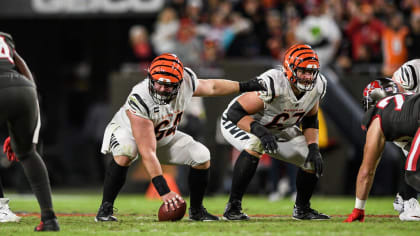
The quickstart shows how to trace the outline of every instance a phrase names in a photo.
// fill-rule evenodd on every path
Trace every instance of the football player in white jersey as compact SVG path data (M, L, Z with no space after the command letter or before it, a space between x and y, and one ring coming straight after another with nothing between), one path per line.
M107 169L104 186L102 203L94 220L99 221L117 221L113 213L113 203L125 182L128 166L140 157L152 181L162 200L171 211L179 207L179 203L184 201L182 197L170 190L162 174L161 164L190 165L188 180L190 191L190 198L189 219L197 221L207 221L218 220L219 218L207 212L202 203L208 180L210 161L210 154L208 149L202 144L196 141L190 136L177 130L185 109L193 96L219 96L242 92L263 90L265 89L257 78L246 82L240 82L218 79L204 80L198 78L192 70L184 66L178 57L173 54L162 54L154 59L149 67L147 79L134 86L125 103L115 115L106 128L101 151L105 153L112 153L113 159Z
M320 99L324 96L326 89L326 80L319 72L319 65L318 56L309 45L297 44L288 49L285 55L283 67L269 70L257 77L263 81L267 90L263 92L251 92L243 94L233 100L223 114L221 125L222 134L228 142L241 152L234 166L231 194L222 218L229 220L246 220L250 218L242 211L241 200L256 170L260 157L264 152L274 158L294 164L300 168L297 174L297 195L292 218L299 220L318 220L331 219L326 215L318 212L310 207L310 200L318 179L322 175L323 167L323 162L318 145L318 120L317 115ZM298 127L302 123L302 130Z
M418 192L404 181L402 181L399 191L397 194L393 204L395 210L399 212L399 216L400 220L405 221L418 221L420 218L420 205L417 200ZM407 92L420 93L420 59L414 59L405 63L399 68L395 71L392 78L398 86L401 92ZM407 156L408 152L403 149L403 151Z

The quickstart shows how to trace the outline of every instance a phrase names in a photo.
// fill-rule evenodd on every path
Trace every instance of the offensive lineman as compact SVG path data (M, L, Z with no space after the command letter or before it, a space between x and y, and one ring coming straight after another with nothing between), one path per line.
M418 192L404 181L403 181L397 194L393 204L395 210L399 212L399 216L400 220L405 221L420 221L420 205L417 199ZM420 59L414 59L405 63L395 71L393 75L392 80L396 82L398 86L400 92L407 92L420 93ZM407 155L407 151L403 150L404 154Z
M222 117L221 127L222 133L226 140L241 152L234 166L231 193L223 217L228 220L249 220L248 214L243 213L241 204L242 198L256 170L260 157L264 152L274 158L289 162L299 167L296 183L297 187L297 195L292 218L299 220L325 220L331 218L310 208L310 200L318 179L322 174L323 161L318 146L318 119L317 115L320 100L325 94L327 82L319 72L320 67L317 54L309 45L299 44L293 46L286 51L283 67L269 70L258 77L266 84L267 92L250 92L237 97L229 105ZM301 122L302 131L298 126Z
M210 153L206 147L181 131L177 131L177 127L180 123L184 111L189 104L192 96L221 96L240 92L264 90L258 79L238 83L234 81L217 79L208 80L198 79L192 70L184 66L177 56L173 54L162 54L154 59L149 67L147 79L134 86L126 102L116 114L106 128L102 148L102 153L112 153L113 159L108 167L105 179L102 202L94 221L117 221L113 213L113 205L116 198L125 181L128 168L136 159L140 157L151 179L163 202L171 209L178 208L178 202L184 202L183 198L170 190L163 176L160 163L165 164L186 165L190 166L188 181L191 194L190 198L189 219L196 221L210 221L219 220L219 218L207 212L202 203L208 179L210 164Z
M24 169L25 174L37 199L41 209L41 222L35 229L35 231L59 231L59 225L53 209L51 197L51 190L47 170L42 159L35 149L35 145L38 141L38 137L40 126L40 115L35 82L31 73L25 62L16 51L14 42L10 34L0 32L0 87L1 91L0 96L0 111L0 123L7 123L10 138L7 138L4 145L4 149L9 160L19 160Z
M364 213L365 206L374 178L376 168L379 163L381 155L386 141L392 141L400 147L406 155L405 174L405 181L418 192L420 189L420 176L418 159L420 154L419 148L420 144L420 130L419 126L420 110L420 94L406 93L398 93L398 87L396 83L390 79L386 78L380 78L368 84L363 93L363 100L364 108L366 112L362 124L362 128L367 131L362 164L361 164L357 178L356 187L356 196L355 207L352 212L344 222L348 222L359 221L364 222L365 212ZM406 203L414 205L415 198L411 199Z

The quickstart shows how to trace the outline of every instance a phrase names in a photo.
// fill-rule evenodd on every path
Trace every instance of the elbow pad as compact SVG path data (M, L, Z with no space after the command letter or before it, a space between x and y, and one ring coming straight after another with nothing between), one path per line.
M310 116L305 116L302 120L302 130L309 128L312 128L319 129L318 113L314 114L316 115Z
M227 114L227 118L236 125L244 116L249 115L243 108L241 104L239 102L235 101L235 102L228 110Z

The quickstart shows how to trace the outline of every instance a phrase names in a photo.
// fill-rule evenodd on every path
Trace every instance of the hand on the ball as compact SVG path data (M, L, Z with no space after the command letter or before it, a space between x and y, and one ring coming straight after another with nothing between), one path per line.
M160 197L165 204L165 210L167 211L172 210L170 211L175 211L175 209L180 207L181 206L177 203L181 203L185 202L183 198L178 194L172 191Z

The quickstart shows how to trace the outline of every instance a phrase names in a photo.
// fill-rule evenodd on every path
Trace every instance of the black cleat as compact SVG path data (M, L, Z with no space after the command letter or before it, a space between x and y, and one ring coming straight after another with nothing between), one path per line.
M201 207L196 209L192 208L189 208L189 219L195 221L218 221L219 219L219 217L213 215L207 212L206 207L205 209L202 205Z
M319 213L315 210L309 207L311 206L309 205L302 207L294 205L293 215L292 218L296 220L326 220L330 219L330 216L320 213Z
M114 215L113 217L113 204L109 202L104 202L100 207L98 211L96 218L95 216L95 220L96 222L103 221L117 221L117 219Z
M223 219L228 220L249 220L250 218L247 214L242 212L241 201L235 200L237 201L229 202L227 204L223 215Z
M34 231L36 232L43 231L60 231L60 229L57 218L53 218L45 221L41 221L39 225L35 227Z

